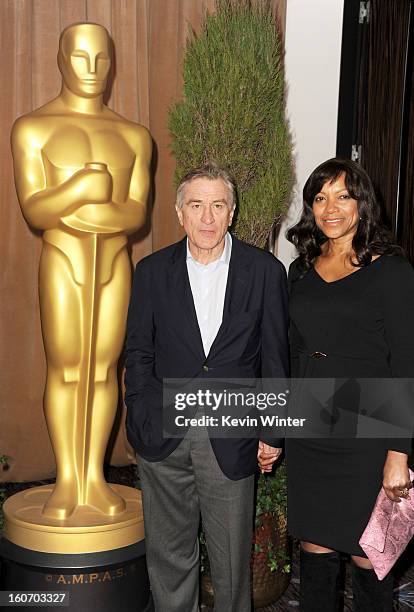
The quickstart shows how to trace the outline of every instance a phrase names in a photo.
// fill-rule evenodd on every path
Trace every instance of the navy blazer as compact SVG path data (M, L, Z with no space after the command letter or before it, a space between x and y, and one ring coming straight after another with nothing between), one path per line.
M186 265L186 238L143 259L136 266L128 316L126 354L126 375L127 435L134 449L148 461L159 461L168 456L180 443L180 438L163 438L162 413L162 386L164 378L287 378L289 361L287 332L288 328L287 287L285 267L271 254L232 237L232 249L225 296L222 323L207 357L204 352ZM245 478L256 471L258 439L211 438L211 444L219 465L225 475L232 479ZM260 436L262 440L274 446L281 446L281 439Z

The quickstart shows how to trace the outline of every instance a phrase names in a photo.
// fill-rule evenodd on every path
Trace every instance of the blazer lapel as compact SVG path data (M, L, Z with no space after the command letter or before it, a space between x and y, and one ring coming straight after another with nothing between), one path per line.
M232 248L224 303L222 323L211 347L209 355L218 347L221 340L225 335L230 321L233 315L240 310L248 286L250 262L245 256L242 243L232 235Z
M177 248L172 258L172 270L173 286L176 292L178 298L179 304L183 311L185 316L185 321L182 325L188 324L189 334L193 335L196 350L205 358L202 340L197 318L193 297L189 280L186 261L187 249L187 239L186 237L177 244Z

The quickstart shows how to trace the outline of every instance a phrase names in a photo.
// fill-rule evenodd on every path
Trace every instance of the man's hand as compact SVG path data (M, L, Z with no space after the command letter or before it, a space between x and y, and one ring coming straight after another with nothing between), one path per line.
M260 469L262 473L267 472L271 472L273 467L274 462L276 461L281 454L282 449L273 447L259 440L258 452L257 456Z
M75 173L71 178L73 183L73 187L76 187L76 191L84 201L83 204L103 204L111 202L113 185L112 178L105 164L95 164L99 167L94 168L93 163L86 164L84 168Z
M392 501L399 502L407 497L409 489L413 486L410 480L409 472L407 462L407 454L394 451L388 451L387 459L384 466L383 479L383 487L386 494Z

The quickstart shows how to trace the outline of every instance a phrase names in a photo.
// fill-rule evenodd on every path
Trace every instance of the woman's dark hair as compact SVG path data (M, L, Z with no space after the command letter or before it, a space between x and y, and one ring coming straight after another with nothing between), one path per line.
M381 210L370 179L366 172L359 164L347 159L333 158L321 164L311 173L303 189L303 211L299 222L287 231L286 236L288 240L294 244L299 254L299 264L305 273L311 268L316 257L321 254L321 245L328 239L316 225L312 207L315 196L319 193L326 182L334 182L341 174L345 174L345 184L350 196L357 201L360 220L352 242L353 249L357 260L355 266L360 267L369 265L374 254L384 254L403 253L402 249L392 243L391 235L381 220Z

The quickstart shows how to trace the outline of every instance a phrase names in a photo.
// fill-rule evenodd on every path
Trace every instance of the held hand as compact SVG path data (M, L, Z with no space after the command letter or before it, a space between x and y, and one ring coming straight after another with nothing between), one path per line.
M258 452L257 456L260 469L262 473L271 472L273 467L274 462L278 459L281 454L282 449L273 447L259 440Z
M83 169L77 172L72 178L77 180L77 189L79 194L82 199L84 204L104 204L110 202L112 198L112 177L107 168L104 164L90 164Z
M384 466L383 479L383 488L388 498L398 503L403 499L408 498L409 490L413 485L410 481L409 472L407 462L407 455L396 451L388 451L387 459Z

